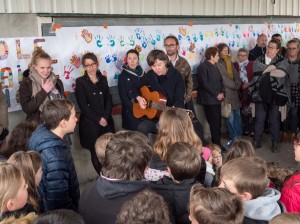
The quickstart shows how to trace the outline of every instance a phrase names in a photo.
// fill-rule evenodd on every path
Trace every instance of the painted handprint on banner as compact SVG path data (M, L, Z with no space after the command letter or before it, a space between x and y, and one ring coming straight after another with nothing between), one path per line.
M145 37L145 33L143 29L141 28L137 28L133 31L136 33L136 37L139 41L140 40Z
M107 55L105 58L106 63L111 63L112 61L112 57L111 59L110 55Z
M141 46L145 49L147 47L148 43L146 38L143 38L143 41Z
M122 47L125 46L124 36L119 36L118 40L121 47L122 45Z
M198 38L196 34L194 32L192 35L193 42L196 43L198 40Z
M116 62L117 60L117 56L118 55L114 54L112 56L112 62Z
M67 67L65 64L64 69L64 76L66 80L70 79L70 76L71 72L75 69L71 67L73 66L68 65Z
M202 32L199 32L199 38L202 42L204 40L204 36Z
M155 48L156 42L157 41L153 38L152 34L150 34L148 40L149 44L150 42Z
M121 71L122 71L123 64L123 60L120 58L118 58L116 64L116 68Z
M133 46L135 45L134 37L135 36L131 35L128 37L129 43L127 43L128 45Z
M95 38L97 47L101 48L103 46L102 39L103 41L103 37L99 35L98 34Z
M90 33L87 29L83 29L81 35L86 42L89 43L92 41L92 33Z
M70 60L70 63L76 67L77 68L81 67L80 66L80 57L77 57L74 53L74 56L73 54Z
M162 33L160 29L159 31L157 28L156 33L156 41L161 41L162 37Z
M179 27L179 32L182 36L186 36L187 34L187 29L182 27Z
M115 36L111 35L110 34L107 38L109 42L108 46L109 44L109 46L114 47L115 45Z

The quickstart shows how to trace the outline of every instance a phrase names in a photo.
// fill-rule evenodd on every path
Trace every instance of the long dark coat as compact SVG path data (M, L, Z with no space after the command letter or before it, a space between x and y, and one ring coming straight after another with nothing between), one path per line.
M92 83L87 74L83 76L76 79L76 83L75 94L77 102L81 111L79 125L79 133L81 146L90 150L94 150L95 141L96 141L98 137L108 132L114 132L114 123L111 115L112 109L112 98L109 89L108 85L107 78L103 76L99 70L97 73L98 81L96 84ZM109 125L103 128L99 123L101 117L105 118Z

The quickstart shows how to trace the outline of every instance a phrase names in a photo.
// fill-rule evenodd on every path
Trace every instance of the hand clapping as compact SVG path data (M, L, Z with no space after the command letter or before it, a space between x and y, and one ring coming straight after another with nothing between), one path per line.
M49 79L46 79L45 82L43 78L42 80L42 88L48 93L53 89L54 85L53 81Z

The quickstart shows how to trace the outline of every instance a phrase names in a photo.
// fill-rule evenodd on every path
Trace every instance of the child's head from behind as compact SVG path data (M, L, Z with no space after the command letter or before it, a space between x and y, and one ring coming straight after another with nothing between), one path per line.
M298 213L282 213L278 215L273 218L269 223L270 224L299 224L300 222L300 214Z
M201 159L200 152L193 146L187 143L183 142L178 142L173 144L172 144L167 151L166 158L166 163L169 170L174 180L178 181L182 181L186 179L191 179L196 177L200 170L201 164Z
M95 147L96 154L99 161L103 166L104 163L106 147L108 143L114 134L112 133L106 133L102 135L96 140Z
M133 131L122 131L115 134L111 139L107 145L105 155L105 159L102 170L103 175L109 178L124 180L142 180L144 176L144 172L146 168L150 162L152 157L152 149L149 141L147 137L141 133Z
M28 196L27 185L21 171L14 165L13 164L5 163L1 163L0 166L0 214L7 211L14 211L22 208L26 205Z
M7 160L7 162L15 165L21 170L22 174L25 179L27 184L28 184L28 203L33 206L33 207L37 212L39 209L39 204L37 196L37 185L36 180L37 178L41 179L41 174L39 177L35 177L39 169L41 170L41 164L42 166L41 159L39 153L31 151L26 152L20 151L15 153ZM34 161L33 159L34 156Z
M35 220L34 224L84 224L84 222L81 216L77 213L71 210L65 209L60 209L58 210L54 210L46 212L38 216L39 217Z
M116 224L134 223L149 223L170 224L168 207L166 203L162 197L154 192L147 190L143 190L130 200L124 203L117 217Z
M230 147L225 160L225 163L235 158L244 157L255 157L256 155L256 153L250 141L242 139L238 139L234 140Z
M233 224L238 224L242 223L244 215L243 212L243 205L242 201L239 197L225 189L217 188L205 188L200 184L195 184L192 188L190 194L190 206L189 204L190 218L192 224L199 224L203 223L208 224L216 224L220 223Z
M21 122L14 128L8 141L7 146L4 152L8 159L14 152L21 151L27 151L29 150L27 144L29 139L36 128L36 123L30 122Z
M268 180L267 173L266 163L263 159L256 157L241 157L229 161L222 166L220 180L220 187L225 188L231 192L236 194L240 196L244 201L250 200L262 196L268 184Z
M156 142L154 144L154 149L155 153L159 156L162 161L166 162L166 155L168 147L174 143L179 142L186 142L190 144L195 146L200 152L202 148L202 143L201 141L195 132L193 126L191 119L185 110L178 108L169 108L162 113L159 120L158 126L158 134Z
M49 130L53 130L57 128L57 127L61 127L64 131L64 133L70 133L74 132L77 120L76 115L75 108L72 102L68 100L64 99L54 99L56 100L51 100L47 101L43 108L41 115L42 119Z
M212 156L212 164L216 166L218 168L222 166L222 158L221 149L218 145L214 144L210 144L206 146L211 150Z

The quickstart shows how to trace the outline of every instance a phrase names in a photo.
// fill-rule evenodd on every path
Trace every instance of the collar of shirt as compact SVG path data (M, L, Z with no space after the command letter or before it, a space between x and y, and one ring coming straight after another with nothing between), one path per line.
M175 65L179 58L178 54L177 54L176 58L173 62L169 56L168 57L169 59L175 68Z

